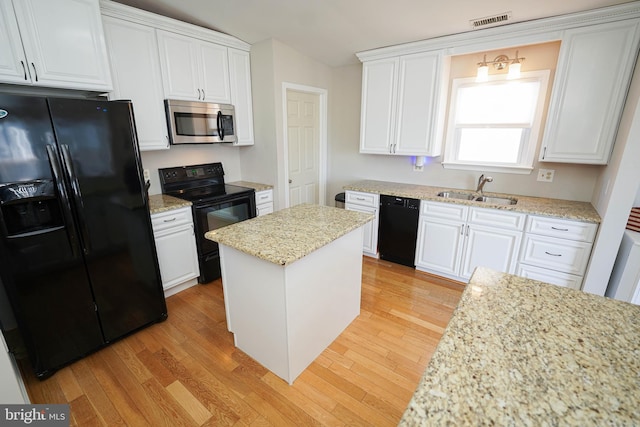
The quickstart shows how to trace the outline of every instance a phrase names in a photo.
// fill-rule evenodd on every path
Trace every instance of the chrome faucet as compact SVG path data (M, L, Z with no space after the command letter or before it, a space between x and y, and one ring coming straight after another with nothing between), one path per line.
M484 173L479 177L476 192L482 195L483 190L484 186L487 182L492 182L493 178L489 176L485 177Z

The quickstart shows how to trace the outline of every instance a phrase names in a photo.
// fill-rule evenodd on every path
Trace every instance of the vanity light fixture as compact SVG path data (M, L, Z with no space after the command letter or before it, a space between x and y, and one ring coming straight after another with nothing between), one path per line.
M502 70L508 67L508 79L516 79L520 77L521 62L526 58L522 57L518 57L518 51L516 51L514 59L510 59L507 55L497 55L493 61L486 61L486 53L484 56L483 61L477 64L478 66L476 80L478 82L486 82L488 79L488 65L492 63L496 70Z

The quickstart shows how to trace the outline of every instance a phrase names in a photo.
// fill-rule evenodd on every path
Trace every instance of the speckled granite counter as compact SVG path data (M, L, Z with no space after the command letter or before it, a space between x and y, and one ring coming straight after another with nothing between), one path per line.
M259 183L247 181L237 181L233 182L228 182L227 184L245 187L251 188L255 190L257 192L266 190L271 189L273 189L273 185L271 185Z
M212 231L205 234L206 238L231 247L246 253L279 265L287 265L305 256L373 219L373 215L350 211L331 207L305 204L278 211L272 214L255 218Z
M597 212L590 203L555 199L523 196L519 195L484 192L485 196L514 197L519 201L514 205L498 205L482 202L454 199L445 199L436 195L442 191L469 191L465 190L420 185L388 182L371 180L366 180L345 186L345 190L359 191L372 193L393 195L394 196L461 204L480 207L490 207L490 208L576 220L587 222L600 223L601 219Z
M154 195L149 195L149 203L150 213L153 214L159 213L190 206L193 204L189 201L162 194L158 194Z
M400 423L404 426L483 425L567 426L634 425L640 424L640 307L578 291L479 268L472 277L450 322Z

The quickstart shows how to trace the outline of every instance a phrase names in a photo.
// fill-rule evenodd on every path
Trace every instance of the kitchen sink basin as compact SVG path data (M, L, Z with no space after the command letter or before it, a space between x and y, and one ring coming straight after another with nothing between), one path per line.
M513 205L517 203L517 199L508 197L484 196L479 196L475 193L460 192L448 191L444 191L437 194L438 197L453 199L466 200L473 201L482 202L490 204L507 205Z
M445 191L437 194L437 196L445 198L457 199L466 200L473 200L476 196L472 193L453 192L449 191Z
M517 203L517 199L504 197L481 196L476 198L475 197L475 201L483 202L487 203L503 205L513 205Z

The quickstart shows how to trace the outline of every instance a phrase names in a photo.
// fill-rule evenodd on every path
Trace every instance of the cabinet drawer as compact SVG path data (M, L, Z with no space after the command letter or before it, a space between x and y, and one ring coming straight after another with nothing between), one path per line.
M579 290L581 287L583 276L580 276L537 267L524 264L519 264L518 269L516 274L519 276L530 279L565 287L567 287Z
M257 192L255 194L256 205L259 205L265 203L272 203L273 201L273 192L270 188L269 190L265 190Z
M192 213L191 208L186 207L165 212L163 212L151 215L153 231L156 232L167 228L174 227L186 224L193 224Z
M466 221L469 208L467 206L450 203L433 202L421 201L421 216L425 216L435 218L440 218L444 219Z
M475 207L470 209L469 223L488 226L497 227L504 229L518 230L520 231L524 229L526 218L525 214L504 211L496 209L476 208Z
M529 216L527 227L527 232L547 236L586 242L593 242L598 228L598 224L576 221L566 220L547 217Z
M521 262L523 263L567 273L579 275L583 275L586 269L590 256L592 245L589 243L566 240L543 236L530 235L526 235L522 251Z
M346 198L345 202L351 204L363 206L368 206L378 208L379 206L379 195L377 194L361 192L347 191L346 194Z

